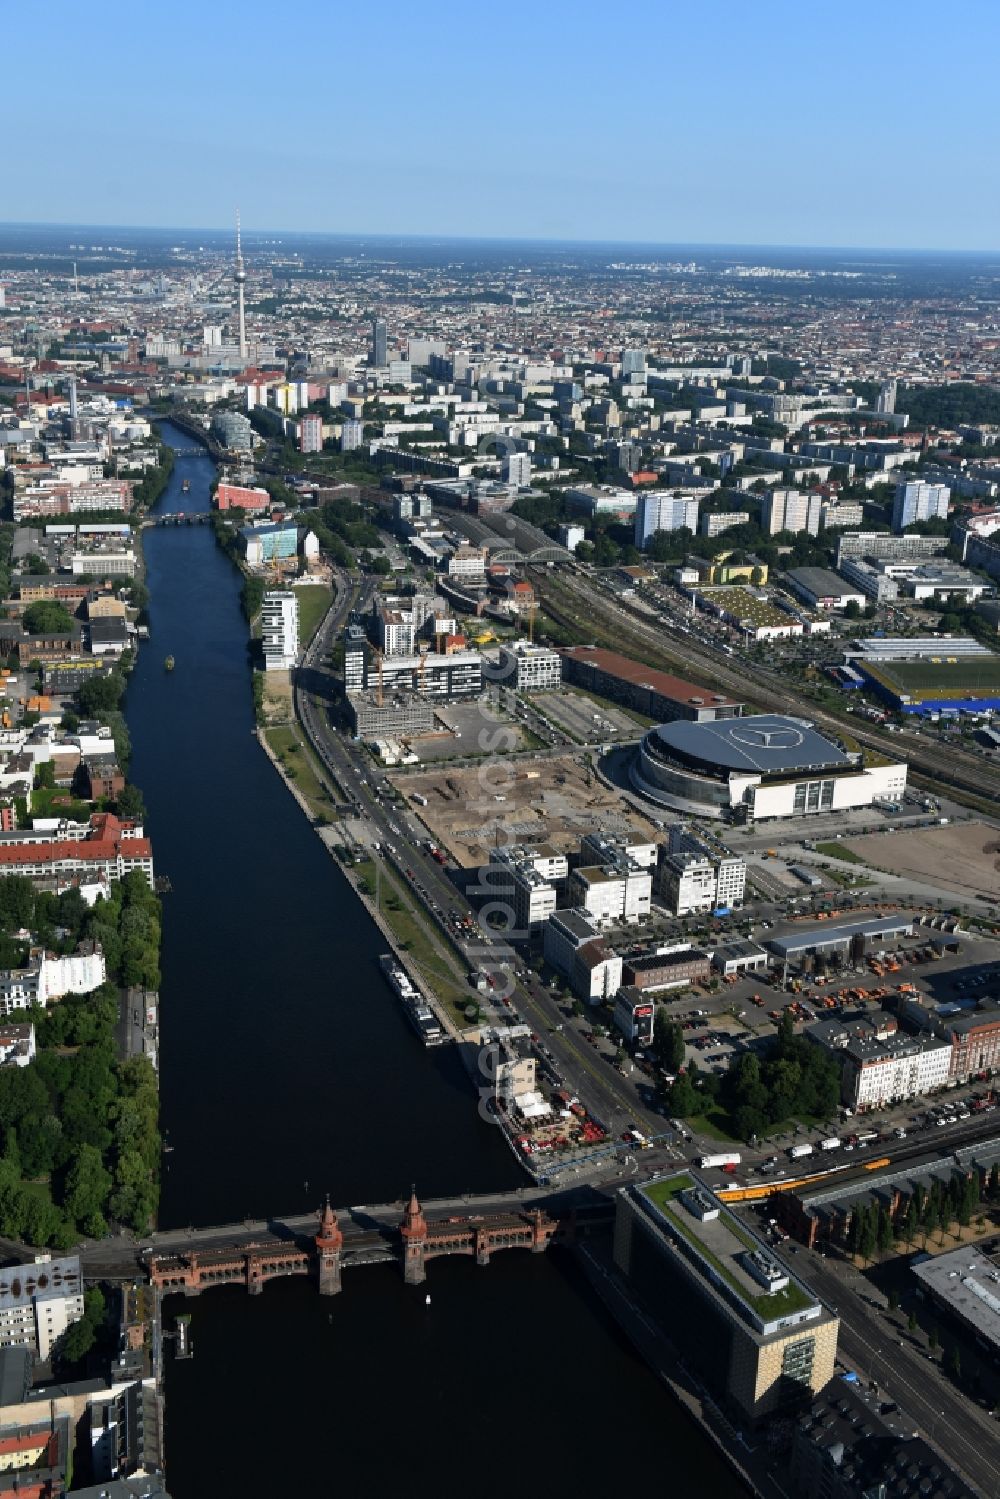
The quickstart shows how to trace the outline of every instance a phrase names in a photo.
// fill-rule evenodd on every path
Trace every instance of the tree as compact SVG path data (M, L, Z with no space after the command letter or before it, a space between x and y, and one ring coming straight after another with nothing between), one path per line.
M35 892L31 881L27 876L13 875L0 878L0 929L7 931L16 930L30 925L35 905Z
M668 1072L677 1073L683 1065L685 1052L683 1032L680 1026L669 1019L666 1008L660 1005L656 1012L654 1026L654 1047L661 1066Z
M689 1117L698 1110L700 1100L687 1074L682 1074L667 1088L666 1101L669 1112L676 1117L683 1118Z
M945 1357L945 1366L949 1374L957 1381L961 1375L961 1359L959 1345L952 1344L949 1348Z
M889 1310L894 1311L899 1309L899 1292L894 1288L890 1288L887 1297L887 1302Z
M992 1204L1000 1200L1000 1163L994 1162L991 1168L988 1179L986 1193L987 1200Z
M111 1177L104 1167L100 1150L92 1144L80 1144L75 1153L67 1176L65 1199L66 1209L80 1229L94 1237L103 1237L107 1228L104 1211L111 1185Z
M846 604L844 612L847 619L856 620L862 618L863 608L857 599L850 599Z
M908 1330L912 1335L917 1331L918 1323L915 1311L910 1311L907 1321Z
M116 805L118 814L121 818L138 822L144 822L146 817L146 809L141 791L133 785L127 784L118 795Z
M125 685L123 678L116 672L112 672L105 676L94 676L81 685L76 694L81 713L87 718L100 718L117 708L123 694Z
M928 1339L928 1346L932 1352L937 1350L940 1345L940 1340L937 1326L933 1326L930 1331Z
M73 630L73 620L64 605L55 600L42 599L30 604L22 616L22 624L26 632L31 635L44 634L53 635L70 634Z
M873 1208L866 1213L861 1234L860 1253L863 1260L868 1261L872 1258L876 1247L878 1236L878 1218Z
M847 1239L847 1246L850 1253L854 1256L859 1256L861 1252L861 1246L867 1214L867 1210L864 1204L857 1204L852 1210Z
M887 1207L884 1205L879 1208L877 1224L876 1239L878 1249L881 1254L885 1254L893 1245L892 1219Z

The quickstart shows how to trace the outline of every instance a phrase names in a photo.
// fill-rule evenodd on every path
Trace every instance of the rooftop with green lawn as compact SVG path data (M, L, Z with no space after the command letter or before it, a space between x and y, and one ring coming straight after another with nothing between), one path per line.
M768 1293L743 1264L748 1253L759 1252L791 1277L790 1272L764 1242L742 1225L728 1207L716 1198L718 1217L700 1220L683 1204L681 1194L700 1187L709 1192L704 1183L687 1173L682 1173L658 1179L636 1189L668 1226L673 1235L679 1238L748 1310L760 1331L769 1332L775 1323L816 1306L816 1300L792 1278L780 1289Z

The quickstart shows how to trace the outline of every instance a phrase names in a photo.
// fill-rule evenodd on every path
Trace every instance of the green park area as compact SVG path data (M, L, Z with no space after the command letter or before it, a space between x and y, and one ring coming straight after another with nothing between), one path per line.
M294 592L298 602L299 620L299 645L304 648L312 639L321 621L329 609L333 599L333 590L326 585L317 583L297 587Z
M267 742L286 774L306 801L314 817L321 821L330 821L333 813L334 799L321 780L317 763L311 751L306 745L297 724L275 725L263 731Z

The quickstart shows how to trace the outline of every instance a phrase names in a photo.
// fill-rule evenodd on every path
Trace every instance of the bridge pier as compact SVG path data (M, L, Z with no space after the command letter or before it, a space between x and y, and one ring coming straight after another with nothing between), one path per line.
M414 1190L411 1190L411 1197L407 1206L400 1229L400 1234L403 1242L404 1282L410 1285L422 1284L426 1278L425 1257L425 1249L428 1232L428 1227Z
M343 1237L336 1216L327 1199L315 1240L318 1259L318 1287L320 1295L333 1295L341 1292L341 1256Z

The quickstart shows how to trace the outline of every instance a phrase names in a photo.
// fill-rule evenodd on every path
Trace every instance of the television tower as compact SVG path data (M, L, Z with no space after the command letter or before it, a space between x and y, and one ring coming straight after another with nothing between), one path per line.
M246 280L246 273L241 248L240 215L237 208L236 231L236 256L233 277L237 291L239 335L239 352L241 361L245 364L247 357L247 350L245 320L244 289Z

